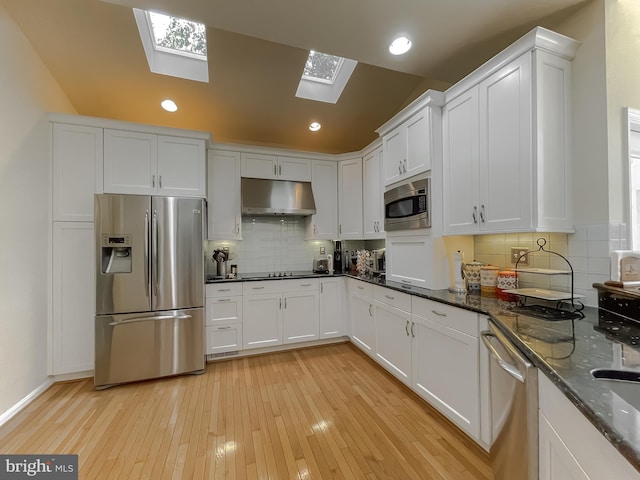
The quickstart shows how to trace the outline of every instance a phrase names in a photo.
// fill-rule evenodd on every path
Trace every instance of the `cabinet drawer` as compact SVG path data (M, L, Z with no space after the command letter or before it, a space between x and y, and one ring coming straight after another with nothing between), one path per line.
M232 323L242 323L242 310L243 300L241 296L231 297L207 298L206 303L206 326Z
M243 283L243 295L269 294L278 293L282 293L283 289L283 281L279 280L266 280L262 281L252 281Z
M238 282L231 282L227 283L222 283L206 284L206 297L221 297L238 296L243 294L243 288L242 283Z
M207 326L205 331L206 337L206 354L214 354L234 351L238 351L242 349L242 324L231 324L225 325Z
M374 285L363 281L353 279L349 279L349 287L351 294L355 294L370 298L373 298L373 289Z
M318 279L299 279L283 280L275 282L279 283L281 287L281 291L285 293L294 292L310 291L315 292L319 292L319 283Z
M412 312L416 319L425 318L439 324L456 330L478 338L478 316L476 313L448 305L414 296L412 299Z
M387 288L379 286L374 286L374 299L392 306L409 313L411 312L412 301L410 295Z

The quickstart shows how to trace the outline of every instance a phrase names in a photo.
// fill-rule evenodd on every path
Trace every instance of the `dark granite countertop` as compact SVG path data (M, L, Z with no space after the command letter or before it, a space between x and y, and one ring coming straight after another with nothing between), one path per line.
M383 277L363 277L341 274L333 274L363 281L490 316L501 330L569 399L604 436L636 469L640 472L640 384L635 384L594 379L590 372L597 368L618 368L640 370L640 324L604 309L585 307L583 319L549 321L510 311L512 304L496 298L470 294L456 295L446 290L431 290L388 281ZM311 272L293 272L293 276L265 278L250 274L233 279L206 281L210 283L301 278L329 278L328 274L315 274Z
M237 274L235 278L222 278L207 274L205 281L206 284L218 283L239 282L269 280L283 280L290 279L313 278L329 278L339 276L345 276L342 274L334 274L330 275L327 273L314 273L310 271L293 271L291 272L287 272L281 276L273 276L269 277L269 273L267 272Z

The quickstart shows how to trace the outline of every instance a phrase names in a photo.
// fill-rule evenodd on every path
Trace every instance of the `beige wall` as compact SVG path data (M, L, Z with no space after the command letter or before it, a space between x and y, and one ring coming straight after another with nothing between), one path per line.
M640 0L605 0L607 67L608 128L609 190L609 218L611 222L626 222L628 217L627 195L627 161L625 137L626 133L626 120L623 112L625 107L640 108Z
M57 111L75 113L67 98L21 32L0 5L0 150L0 361L2 371L0 386L0 416L47 379L48 258L48 240L50 228L50 199L49 128L45 111Z

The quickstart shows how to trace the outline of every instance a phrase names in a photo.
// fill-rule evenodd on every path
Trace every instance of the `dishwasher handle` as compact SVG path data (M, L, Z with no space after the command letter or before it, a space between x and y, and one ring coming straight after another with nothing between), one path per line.
M515 349L510 343L507 344L503 342L491 331L482 331L480 334L483 342L491 355L497 362L500 367L521 383L525 383L525 375L523 375L517 367L503 358L491 342L491 339L495 338L503 347L509 351L509 353L524 363L528 368L531 364L524 359Z

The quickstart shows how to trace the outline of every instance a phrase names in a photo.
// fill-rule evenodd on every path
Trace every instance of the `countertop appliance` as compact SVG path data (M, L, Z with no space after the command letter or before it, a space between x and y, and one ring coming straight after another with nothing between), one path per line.
M329 269L329 262L327 258L317 258L313 260L313 273L328 273Z
M185 373L202 373L204 369L204 290L203 223L205 207L203 199L104 194L95 196L96 284L95 351L94 387L99 389L122 383Z
M380 274L385 273L386 265L386 251L385 247L380 249L374 250L371 253L372 265L371 269L373 274Z
M498 329L493 322L489 320L489 330L481 332L481 337L490 354L490 380L492 443L490 450L490 457L495 480L510 480L514 479L531 480L538 480L538 385L537 370L532 364Z
M411 181L400 185L389 190L384 193L385 217L385 230L390 231L425 228L431 227L430 206L431 201L430 184L430 178L424 178Z
M303 216L313 215L317 212L312 190L311 182L306 182L262 179L258 178L243 178L241 180L241 209L243 215L256 216L272 216L276 215Z

